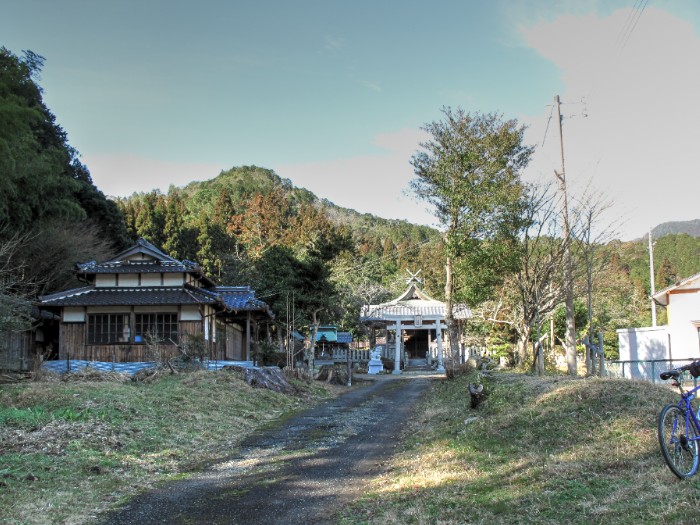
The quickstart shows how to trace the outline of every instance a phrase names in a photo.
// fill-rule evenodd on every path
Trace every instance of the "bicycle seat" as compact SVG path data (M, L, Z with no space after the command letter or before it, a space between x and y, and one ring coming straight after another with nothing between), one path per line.
M673 369L675 370L670 370L663 372L659 375L662 380L667 380L671 378L675 379L677 380L681 374L681 371L677 370Z

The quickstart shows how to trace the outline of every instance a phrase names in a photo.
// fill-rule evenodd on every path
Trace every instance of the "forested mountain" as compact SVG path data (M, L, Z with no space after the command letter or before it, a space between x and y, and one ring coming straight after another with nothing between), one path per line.
M70 286L74 262L107 258L138 237L144 237L176 258L194 260L223 284L254 286L258 296L270 304L282 324L287 321L288 311L294 310L297 326L328 322L359 333L358 316L360 306L394 297L405 287L406 269L421 272L426 292L439 299L444 297L444 250L440 231L398 220L387 220L336 206L266 169L254 166L234 167L209 180L171 188L165 194L156 190L111 201L96 187L76 151L68 144L67 135L43 102L41 89L35 80L43 59L28 51L21 58L2 48L0 52L0 264L0 303L9 295L14 309L17 292L26 297ZM628 242L615 241L595 247L596 269L593 282L593 327L615 340L615 328L649 325L649 257L646 239ZM653 230L656 291L700 271L700 221L661 224ZM488 318L477 319L467 330L489 341L514 342L513 330ZM584 280L579 273L577 326L582 335L587 328ZM554 314L557 332L563 331L562 311ZM507 296L513 290L501 289L495 302ZM549 244L560 242L553 236Z
M56 123L56 119L43 102L42 91L36 80L44 59L28 50L20 58L2 46L0 50L0 243L10 243L14 248L12 262L0 257L0 266L3 270L21 268L22 272L15 272L12 279L3 278L3 290L31 289L35 291L48 291L65 286L70 279L70 269L74 261L106 255L123 246L127 239L123 218L115 203L109 200L93 184L87 167L80 162L78 152L69 145L66 132ZM4 256L7 250L0 250Z
M700 237L700 219L694 219L696 220L684 221L675 221L665 222L657 226L652 229L652 238L657 239L664 236L672 234L686 234L692 237ZM644 239L648 238L644 235Z
M116 201L126 220L128 233L131 238L145 237L177 258L194 260L202 264L206 272L227 284L251 284L279 315L286 311L289 299L293 299L295 308L306 322L342 322L347 329L356 326L360 304L386 297L402 288L406 269L421 269L426 278L426 286L440 294L440 263L430 253L440 241L440 233L429 227L413 225L405 221L388 220L338 207L276 175L273 171L255 166L244 166L224 171L212 180L191 183L183 188L171 187L166 195L156 191L136 194Z

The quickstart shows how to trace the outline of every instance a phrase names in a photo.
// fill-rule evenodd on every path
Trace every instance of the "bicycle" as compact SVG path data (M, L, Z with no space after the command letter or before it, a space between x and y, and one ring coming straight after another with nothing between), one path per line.
M681 398L677 404L666 405L659 414L658 427L658 438L662 454L671 471L680 479L687 479L696 474L700 461L698 453L700 434L700 422L691 402L696 396L696 392L700 389L700 385L688 390L683 389L681 376L686 369L695 377L700 376L700 360L659 374L662 380L672 379L672 385L679 388Z

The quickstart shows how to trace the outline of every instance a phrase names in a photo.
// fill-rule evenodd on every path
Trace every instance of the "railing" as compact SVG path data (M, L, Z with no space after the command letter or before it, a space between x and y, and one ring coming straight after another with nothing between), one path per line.
M356 362L369 361L369 350L367 349L359 350L361 349L354 349L334 348L331 352L331 356L333 360L337 362L346 362L348 359L348 351L350 354L349 358L351 362Z
M663 383L659 378L659 374L664 371L687 364L695 360L691 358L684 359L635 360L621 361L606 361L606 377L614 377L632 379Z

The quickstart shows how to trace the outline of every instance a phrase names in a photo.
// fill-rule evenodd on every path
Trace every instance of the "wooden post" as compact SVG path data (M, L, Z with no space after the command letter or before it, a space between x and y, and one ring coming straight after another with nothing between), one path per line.
M246 360L250 362L251 356L251 315L248 311L246 321Z
M604 337L602 332L599 332L598 336L599 342L599 347L598 345L599 353L599 375L604 378L605 374L605 368L604 345Z
M535 342L535 347L537 354L537 373L539 376L543 376L545 372L543 347L541 341Z
M432 366L432 353L431 349L432 339L432 331L428 329L428 346L426 356L426 361L428 366Z
M393 374L401 374L400 364L401 358L401 343L400 339L402 338L401 333L401 321L397 319L395 330L396 334L395 337L395 345L394 360L395 358Z

